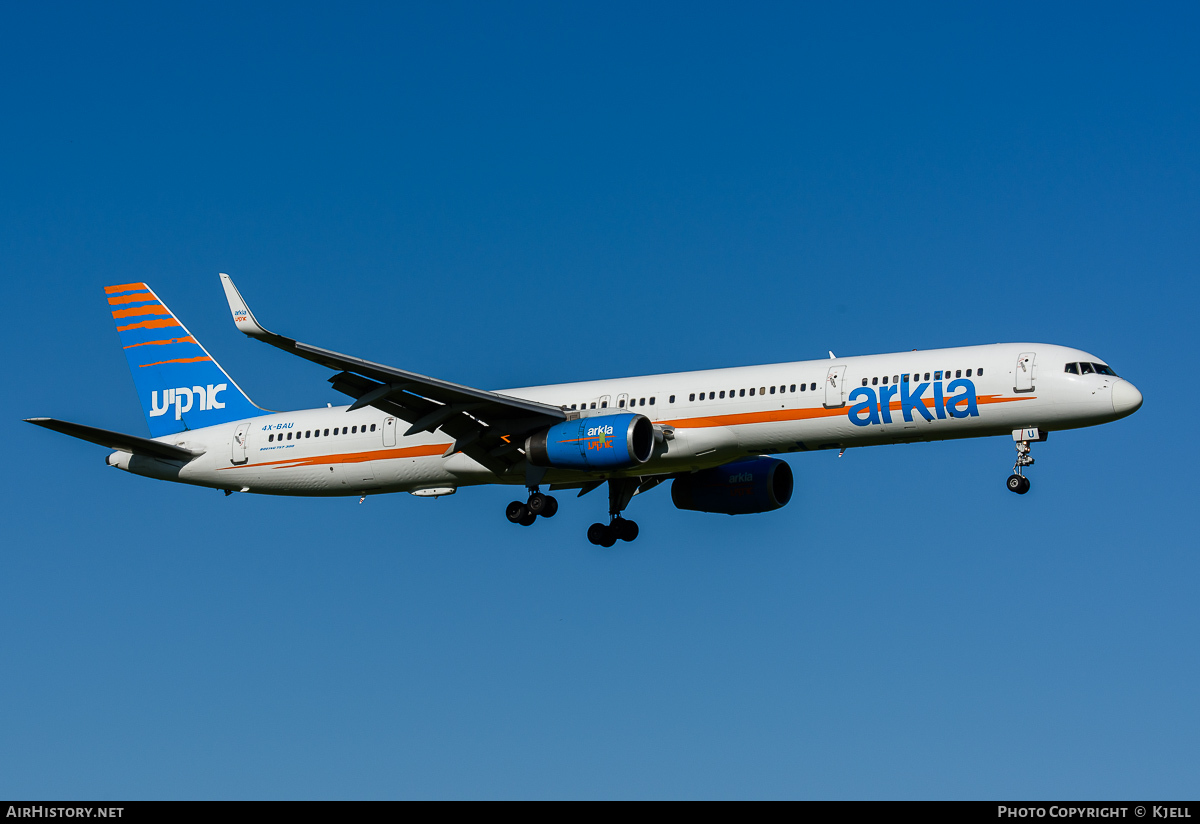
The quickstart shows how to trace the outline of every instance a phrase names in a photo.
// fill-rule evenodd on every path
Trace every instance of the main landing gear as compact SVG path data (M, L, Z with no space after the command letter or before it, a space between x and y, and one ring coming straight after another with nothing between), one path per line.
M1007 488L1014 493L1024 495L1030 490L1030 480L1024 476L1024 469L1035 464L1034 459L1031 455L1031 443L1037 441L1043 441L1047 439L1048 433L1040 431L1036 428L1027 428L1012 431L1017 453L1017 457L1013 469L1013 473L1008 478L1006 484Z
M621 517L621 513L628 505L639 486L639 480L635 478L624 478L609 480L610 524L595 523L590 526L587 532L587 538L592 544L608 548L613 546L618 539L628 542L635 540L640 532L636 522Z
M553 516L558 510L558 503L556 498L536 491L532 491L526 504L515 500L506 506L506 516L510 522L526 526L532 525L539 516L548 518Z

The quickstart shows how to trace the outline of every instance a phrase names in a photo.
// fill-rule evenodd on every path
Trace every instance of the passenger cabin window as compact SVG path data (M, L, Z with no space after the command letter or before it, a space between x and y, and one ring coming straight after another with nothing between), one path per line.
M755 390L754 388L750 388L749 393L750 391L750 396L754 396L755 394Z
M746 391L744 388L739 390L739 397L745 397L746 395Z
M329 429L325 429L323 435L323 436L328 437L330 433L330 431Z
M695 394L691 393L689 396L689 400L690 402L694 402L696 398Z
M649 402L651 406L655 405L655 397L651 396L649 400Z
M776 390L776 388L775 386L771 386L770 389L770 394L775 394Z
M274 434L270 434L268 438L269 443L270 442L273 442L275 437Z
M962 370L957 370L956 374L956 378L961 378L962 376Z
M971 376L972 378L972 369L968 369L967 371L966 369L966 377L970 378Z
M807 384L800 384L799 388L801 392L805 392L807 388ZM866 379L864 379L864 386L866 382Z
M624 408L625 406L626 401L624 399L620 399L618 403L619 408Z
M797 389L797 386L793 384L793 385L790 386L790 392L795 393Z
M674 405L675 401L675 395L671 395L670 397L669 395L669 403Z
M981 368L976 370L976 373L977 377L982 377L983 373L983 369Z

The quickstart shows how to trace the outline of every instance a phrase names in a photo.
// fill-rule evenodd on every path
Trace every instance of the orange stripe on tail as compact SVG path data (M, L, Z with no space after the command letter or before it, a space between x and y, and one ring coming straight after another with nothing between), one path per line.
M149 315L171 315L170 311L164 306L160 304L149 304L144 306L115 310L111 311L114 318L122 318Z
M130 283L110 286L105 287L105 293L110 295L123 292L127 292L137 290L145 290L149 288L143 283Z
M139 302L153 301L157 300L151 292L141 292L133 294L127 295L122 295L115 297L109 297L108 301L110 305L114 305Z
M167 345L179 343L199 343L191 336L184 337L144 342L124 346L121 348L125 349L148 345Z
M182 324L172 317L168 319L143 321L123 326L118 326L117 331L119 332L137 328L144 328L149 329L171 327L182 327Z
M205 361L210 361L213 359L209 356L198 356L200 357L177 359L167 360L139 365L139 368L142 368L159 365L177 363L191 363Z

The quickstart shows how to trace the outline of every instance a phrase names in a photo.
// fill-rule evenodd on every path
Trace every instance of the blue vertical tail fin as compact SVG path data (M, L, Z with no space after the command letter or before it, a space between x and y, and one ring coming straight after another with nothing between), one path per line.
M152 437L158 437L255 416L262 413L149 287L142 282L107 286L105 292Z

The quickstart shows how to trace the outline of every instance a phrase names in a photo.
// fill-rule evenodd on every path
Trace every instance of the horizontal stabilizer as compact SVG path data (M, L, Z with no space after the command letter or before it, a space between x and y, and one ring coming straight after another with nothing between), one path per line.
M189 461L201 454L179 447L140 437L89 426L57 420L52 418L31 418L25 420L30 423L77 438L110 448L148 457L173 461Z

